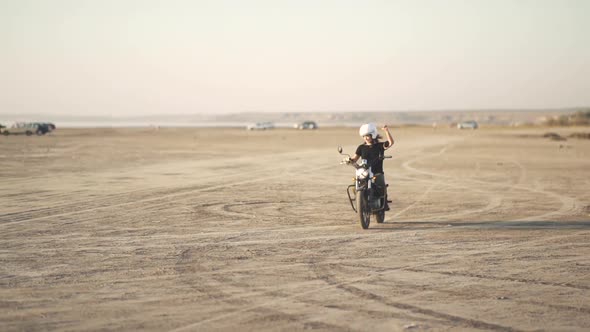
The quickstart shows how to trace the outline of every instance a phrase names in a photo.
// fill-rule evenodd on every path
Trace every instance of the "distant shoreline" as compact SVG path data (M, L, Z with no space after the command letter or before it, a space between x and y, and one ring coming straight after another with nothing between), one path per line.
M95 129L116 128L120 129L129 128L206 128L233 128L244 129L248 126L249 122L212 122L190 123L178 123L174 122L168 123L157 123L135 122L71 122L65 121L63 122L55 122L57 128L82 129ZM326 123L321 127L356 127L357 123ZM285 128L290 129L294 128L293 123L276 123L274 124L277 129L281 129ZM11 122L0 122L10 125Z
M472 120L484 125L515 126L540 124L549 119L574 113L589 108L563 108L565 109L513 110L429 111L355 112L283 112L269 113L265 112L251 113L217 114L186 114L154 115L122 117L37 114L0 114L0 124L8 126L17 121L28 122L52 122L59 128L159 127L220 127L239 128L258 122L273 122L276 127L292 127L296 124L305 121L315 121L320 127L354 127L366 122L381 123L386 123L390 125L446 126L455 123Z

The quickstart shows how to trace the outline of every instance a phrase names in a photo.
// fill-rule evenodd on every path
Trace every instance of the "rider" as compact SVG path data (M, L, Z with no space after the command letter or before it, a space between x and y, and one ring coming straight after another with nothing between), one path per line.
M381 142L378 140L382 137L377 133L377 129L375 125L371 123L367 123L362 125L359 130L359 134L364 140L363 144L359 145L355 153L347 162L357 162L359 158L366 159L370 166L372 164L372 171L376 178L375 181L379 188L384 188L384 194L388 194L383 171L383 159L384 151L391 147L395 143L386 124L382 128L385 132L387 142ZM386 204L385 209L390 210L386 199Z

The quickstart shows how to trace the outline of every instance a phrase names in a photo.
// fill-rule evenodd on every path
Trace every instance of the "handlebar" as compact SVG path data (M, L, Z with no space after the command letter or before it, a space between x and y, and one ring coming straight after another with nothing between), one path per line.
M342 164L348 164L356 168L362 167L361 166L353 162L347 162L343 161L339 163ZM338 152L342 155L343 155L347 156L350 161L350 157L351 158L349 154L346 154L342 152L342 147L340 146L338 146ZM378 160L382 160L391 158L393 157L389 155L379 156ZM372 166L372 164L368 166Z
M350 156L348 156L348 162L344 160L339 163L341 164L350 165L357 169L361 167L363 167L355 162L353 162L350 160ZM381 160L388 159L392 158L392 156L387 155L379 158L377 160ZM373 162L368 164L369 167L372 167L376 160L373 161Z

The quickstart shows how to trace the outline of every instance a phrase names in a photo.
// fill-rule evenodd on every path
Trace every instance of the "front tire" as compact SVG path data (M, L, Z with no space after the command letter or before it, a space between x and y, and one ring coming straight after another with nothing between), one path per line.
M363 190L359 192L357 192L356 199L356 205L360 223L362 228L365 229L369 229L371 210L370 212L370 207L368 205L368 201Z

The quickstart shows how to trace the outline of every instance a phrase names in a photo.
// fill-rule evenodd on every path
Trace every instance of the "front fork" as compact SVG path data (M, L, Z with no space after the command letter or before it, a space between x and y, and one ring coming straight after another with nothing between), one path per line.
M384 193L376 198L370 195L375 193L375 191L372 187L372 179L371 181L367 181L367 185L358 183L356 184L352 184L347 187L347 193L351 206L354 211L358 213L358 211L355 205L356 201L356 196L358 192L363 193L369 189L369 195L368 199L370 205L370 202L375 199L380 199L380 204L379 208L371 208L371 212L377 212L383 210L385 207L385 200L386 198ZM385 192L385 190L382 191Z

